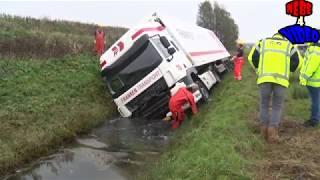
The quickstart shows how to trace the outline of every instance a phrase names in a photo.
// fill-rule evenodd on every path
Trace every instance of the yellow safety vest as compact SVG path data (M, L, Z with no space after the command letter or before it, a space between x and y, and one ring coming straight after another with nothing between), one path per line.
M320 87L320 44L317 45L313 44L311 45L310 45L306 52L305 56L305 60L302 66L300 73L300 84L315 87Z
M258 76L257 84L268 82L275 83L287 87L289 86L290 66L291 48L292 50L293 46L289 41L280 39L267 38L261 41L260 44L261 49L260 51L259 64L257 72Z

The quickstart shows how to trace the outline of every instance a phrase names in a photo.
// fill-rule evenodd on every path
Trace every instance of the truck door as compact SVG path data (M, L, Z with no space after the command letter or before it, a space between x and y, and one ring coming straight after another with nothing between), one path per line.
M164 61L159 67L169 87L173 86L178 81L186 76L186 69L190 67L192 65L191 64L184 54L178 47L174 45L172 41L171 40L170 45L167 49L161 42L159 36L156 36L152 38L152 42L159 51L162 56L163 56L164 60ZM169 52L171 48L171 51L176 51L171 55Z

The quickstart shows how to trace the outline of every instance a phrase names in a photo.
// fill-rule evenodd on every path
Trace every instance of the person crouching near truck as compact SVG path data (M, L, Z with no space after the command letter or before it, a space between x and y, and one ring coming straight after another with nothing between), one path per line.
M185 84L183 83L178 83L170 90L171 96L171 97L169 101L169 109L172 114L172 128L175 129L179 127L183 121L185 117L185 115L183 107L184 104L189 103L191 107L191 109L194 114L198 112L196 104L195 99L192 93L187 89Z
M239 40L237 40L237 54L232 58L234 63L234 79L239 81L242 80L242 67L244 63L243 51L244 43L243 41Z
M275 34L272 38L263 39L257 42L253 47L248 57L249 62L256 71L258 77L257 81L260 91L260 128L261 134L268 143L277 143L279 139L277 130L279 126L280 122L282 107L285 96L285 92L289 85L289 78L290 72L294 72L299 66L301 62L300 54L296 47L292 45L289 41L279 34ZM270 101L272 101L271 118L269 114L269 105Z
M316 43L311 43L308 48L305 54L305 58L300 73L300 77L299 77L301 85L306 86L309 92L309 96L311 97L311 116L309 120L304 123L305 128L306 127L314 127L318 126L320 118L320 67L319 69L320 63L320 42Z

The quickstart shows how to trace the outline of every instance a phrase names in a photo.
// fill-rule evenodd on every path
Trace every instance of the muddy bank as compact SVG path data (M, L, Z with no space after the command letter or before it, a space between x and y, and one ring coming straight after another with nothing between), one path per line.
M320 156L318 152L320 151L320 146L318 145L320 141L319 137L320 133L318 129L307 129L302 126L302 122L291 120L286 119L279 130L280 140L280 144L270 145L265 149L265 156L260 162L259 160L256 167L258 172L256 178L257 179L313 179L315 180L320 178L320 171L319 160Z

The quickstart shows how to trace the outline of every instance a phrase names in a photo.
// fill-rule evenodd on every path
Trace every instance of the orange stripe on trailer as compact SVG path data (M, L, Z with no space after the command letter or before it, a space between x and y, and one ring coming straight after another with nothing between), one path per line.
M205 55L216 54L225 52L225 50L212 50L210 51L204 51L194 52L190 52L188 53L192 56L201 56Z

